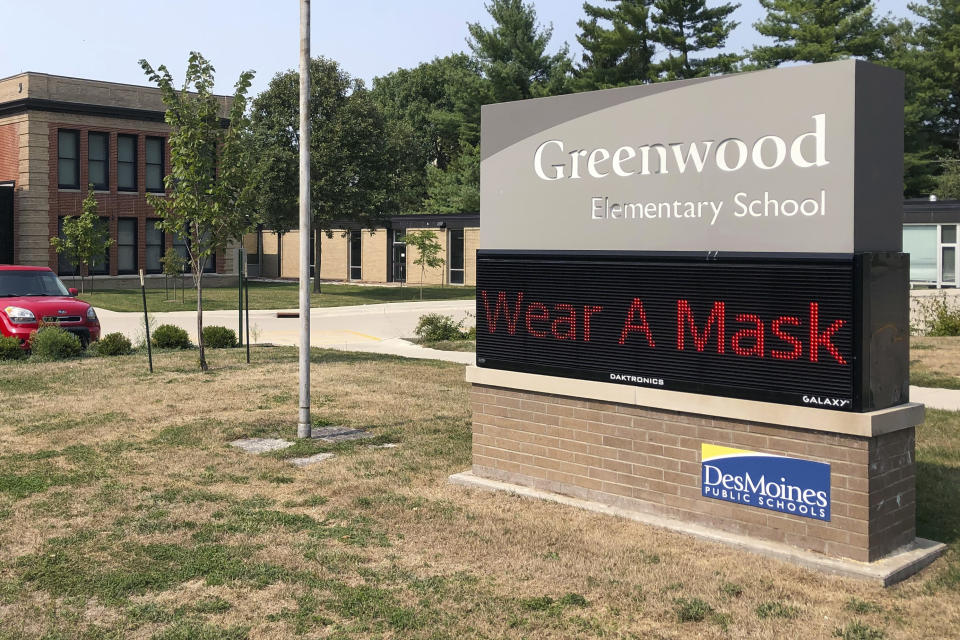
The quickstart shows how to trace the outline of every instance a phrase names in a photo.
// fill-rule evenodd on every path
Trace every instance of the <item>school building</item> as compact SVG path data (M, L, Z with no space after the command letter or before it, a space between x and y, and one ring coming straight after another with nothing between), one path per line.
M82 202L92 184L101 217L114 241L105 260L93 266L93 275L111 279L110 288L137 282L140 268L153 275L162 272L160 259L170 247L185 255L185 238L162 231L157 225L159 220L145 195L165 193L163 178L170 170L167 140L169 133L160 91L155 88L27 72L0 80L0 264L48 266L63 277L75 274L74 264L51 249L50 238L61 233L63 217L80 215ZM219 273L225 280L234 272L233 251L227 250L209 261L207 268L213 285ZM222 116L228 113L231 98L219 95Z
M357 224L341 223L331 233L319 232L321 240L321 256L320 279L327 280L375 283L403 282L442 285L476 285L476 252L479 240L479 213L394 216L385 220L382 227L367 230ZM281 234L263 230L246 236L244 240L249 275L267 278L297 278L299 274L299 231ZM419 256L417 250L402 241L405 234L421 230L433 231L442 247L443 267L421 269L415 262Z

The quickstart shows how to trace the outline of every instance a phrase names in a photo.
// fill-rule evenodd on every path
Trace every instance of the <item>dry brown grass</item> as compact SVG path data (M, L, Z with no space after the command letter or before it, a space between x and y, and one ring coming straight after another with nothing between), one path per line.
M155 355L157 373L149 377L141 356L54 364L0 365L0 412L0 638L289 638L293 636L335 638L828 638L857 619L888 638L960 637L960 572L954 552L921 575L890 589L828 576L634 523L556 505L449 486L446 476L469 467L470 423L462 366L318 351L313 371L314 413L322 422L368 428L380 441L398 441L398 448L374 448L363 442L335 447L336 458L313 468L297 469L277 456L250 456L227 446L237 436L293 436L296 411L295 351L264 348L248 368L237 353L212 352L213 373L196 373L191 352ZM956 416L945 416L931 441L951 452L929 463L949 470L960 463ZM700 598L714 609L702 622L679 622L677 600ZM757 607L769 601L796 608L794 618L760 617ZM858 613L850 608L851 597L877 606ZM315 444L297 447L301 454L325 449ZM945 507L958 510L955 491Z
M911 363L927 371L954 377L960 377L960 337L911 337Z

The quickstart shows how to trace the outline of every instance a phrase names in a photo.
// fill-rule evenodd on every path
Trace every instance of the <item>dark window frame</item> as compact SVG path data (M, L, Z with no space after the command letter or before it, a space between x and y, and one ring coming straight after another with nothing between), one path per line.
M80 134L79 130L58 128L57 157L58 189L80 189ZM71 159L74 163L75 183L62 183L62 172L60 168L61 162L70 161ZM66 158L62 156L63 146L61 138L62 134L72 134L75 148L75 154L73 158Z
M139 270L139 220L135 217L117 217L117 230L116 243L118 255L117 260L117 275L137 274ZM121 246L120 241L120 227L123 222L133 222L133 265L132 269L121 269L121 262L119 252Z
M147 136L145 139L145 183L146 191L152 193L164 193L165 189L163 180L164 176L165 156L165 145L166 139L162 137L152 136ZM149 167L157 165L149 162L149 153L147 147L154 140L159 141L160 147L160 160L159 164L160 170L160 184L159 188L152 188L149 183Z
M139 183L138 166L138 134L117 134L117 190L123 192L138 192ZM120 177L121 173L120 168L120 164L132 164L133 168L133 187L121 186L120 181ZM120 156L121 138L128 138L133 140L133 161L121 161Z
M94 131L89 131L88 136L88 182L92 184L95 191L109 191L110 185L110 172L109 167L110 145L110 136L108 132ZM91 158L90 153L93 148L91 141L92 137L102 138L104 142L104 154L102 160L95 160ZM90 167L93 162L102 162L104 166L104 176L105 182L101 183L94 183L91 177L92 173Z
M361 230L350 230L349 243L348 279L352 281L357 281L362 280L362 251L363 243ZM359 246L359 251L355 251L354 242ZM354 271L356 269L358 274L355 278ZM356 254L356 265L354 258Z
M159 261L159 266L155 268L151 268L149 264L149 248L156 245L149 244L150 236L148 225L152 223L155 225L163 220L159 218L147 218L144 223L145 243L145 272L149 274L158 274L163 272L163 263ZM162 229L158 229L160 236L160 259L164 258L166 251L166 232Z
M448 275L450 284L454 284L461 285L465 283L465 234L464 229L450 229L448 235L448 260L449 270ZM454 249L455 237L457 237L460 245L459 258L459 267L454 267L454 261L455 251ZM458 274L459 280L454 280L454 274Z

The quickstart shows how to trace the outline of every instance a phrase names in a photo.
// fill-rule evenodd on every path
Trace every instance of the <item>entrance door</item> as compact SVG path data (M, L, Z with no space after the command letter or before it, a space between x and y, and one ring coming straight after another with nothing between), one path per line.
M0 264L12 264L14 260L14 237L13 225L14 219L13 215L14 191L12 185L0 185Z
M391 230L392 237L391 246L392 281L402 283L406 281L406 244L398 240L406 233L402 230Z

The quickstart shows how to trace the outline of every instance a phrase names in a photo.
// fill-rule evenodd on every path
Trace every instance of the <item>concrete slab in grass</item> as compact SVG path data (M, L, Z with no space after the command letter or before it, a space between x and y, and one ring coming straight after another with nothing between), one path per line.
M667 517L625 509L613 506L477 476L469 470L449 477L450 483L470 488L506 492L523 497L550 501L595 512L629 519L648 525L689 534L701 539L726 545L827 573L867 580L886 587L908 578L933 562L946 550L946 545L921 538L875 562L867 563L827 556L780 543L757 539Z
M294 458L287 461L299 467L307 467L330 459L335 457L333 453L319 453L308 457Z
M260 454L285 449L293 445L293 442L280 439L268 438L249 438L232 441L230 444L248 453L255 454Z
M327 426L325 427L314 427L311 434L313 439L317 439L332 443L370 438L371 434L361 429L355 429L342 426Z

